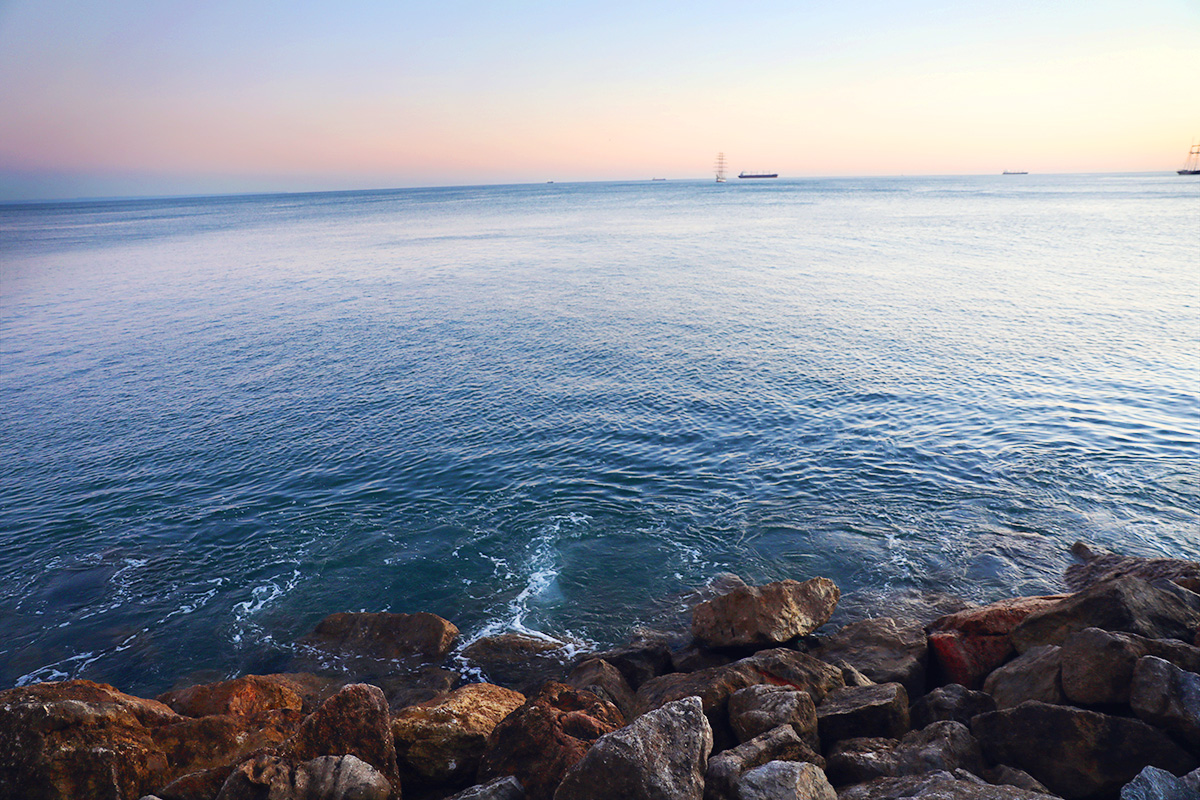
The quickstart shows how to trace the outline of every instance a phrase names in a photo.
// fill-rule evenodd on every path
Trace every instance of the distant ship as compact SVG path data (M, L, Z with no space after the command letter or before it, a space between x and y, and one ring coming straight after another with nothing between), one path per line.
M1200 175L1200 144L1193 144L1190 149L1188 159L1183 168L1176 171L1178 175Z
M752 173L742 172L737 176L741 179L775 178L779 177L777 173Z
M1006 175L1026 175L1029 173L1026 171L1012 171L1006 170L1001 174Z
M724 152L717 154L715 168L717 183L725 183L726 181L725 174L726 164Z

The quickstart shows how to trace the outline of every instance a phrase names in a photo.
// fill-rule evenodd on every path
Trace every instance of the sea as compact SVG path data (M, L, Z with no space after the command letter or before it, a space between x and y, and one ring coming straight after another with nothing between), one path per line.
M435 612L459 625L462 643L509 630L558 639L581 651L620 643L637 630L681 624L691 593L726 572L752 583L826 576L842 587L844 605L886 614L906 597L949 594L973 602L1059 591L1073 541L1137 556L1200 559L1200 181L1171 174L606 182L0 205L0 688L81 677L151 696L190 676L220 677L287 670L297 640L333 611Z

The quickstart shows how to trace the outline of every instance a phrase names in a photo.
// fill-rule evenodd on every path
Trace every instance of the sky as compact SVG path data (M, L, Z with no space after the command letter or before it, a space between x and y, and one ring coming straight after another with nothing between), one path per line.
M481 0L330 2L246 0L0 0L0 200L350 189L559 181L710 177L717 152L725 152L731 173L766 169L787 177L875 175L994 174L1006 169L1056 173L1166 171L1181 167L1193 140L1200 141L1200 0L815 0L720 2Z

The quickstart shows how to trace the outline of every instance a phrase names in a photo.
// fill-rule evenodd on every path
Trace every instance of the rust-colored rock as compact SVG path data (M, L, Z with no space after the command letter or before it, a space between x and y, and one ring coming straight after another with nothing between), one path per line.
M556 682L547 682L541 689L495 727L488 739L479 772L480 782L508 775L516 777L524 788L529 800L550 800L566 772L583 757L593 741L623 725L623 717L616 707L593 694Z
M929 626L928 645L943 682L960 684L970 689L978 689L984 677L1007 660L1015 651L1010 636L1013 629L1031 614L1051 607L1069 595L1054 595L1006 599L983 607L968 609L940 617Z
M564 682L577 688L589 691L612 703L620 710L627 720L633 717L636 704L635 695L622 673L614 666L603 659L591 658L576 665Z
M434 614L422 612L412 614L355 612L339 612L326 617L300 643L337 659L393 661L419 659L440 661L449 653L459 633L458 628L448 621Z
M793 580L785 580L757 587L747 586L737 587L727 593L701 603L693 609L692 632L696 639L711 646L724 647L771 647L812 632L827 622L833 613L840 596L839 588L829 579L818 577L801 583Z
M390 800L400 795L375 768L352 755L318 757L307 761L299 761L265 753L260 753L238 766L223 785L215 800Z
M473 784L489 736L498 723L525 702L525 697L517 692L489 684L471 684L459 688L442 698L404 709L393 718L391 728L395 743L401 780L406 789L419 791L436 786L451 790Z
M315 676L267 675L248 675L221 682L197 685L164 693L156 698L178 713L190 717L230 714L250 717L268 711L285 709L297 711L310 711L305 706L305 698L315 696L317 690L314 682L329 682Z

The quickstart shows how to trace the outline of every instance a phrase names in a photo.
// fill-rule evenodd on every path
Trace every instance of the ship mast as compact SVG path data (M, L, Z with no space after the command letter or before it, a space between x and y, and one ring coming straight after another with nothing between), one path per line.
M725 173L726 167L725 154L721 152L717 154L715 166L716 180L717 183L722 183L726 182Z

